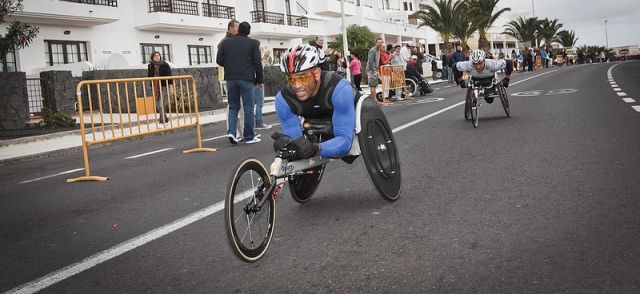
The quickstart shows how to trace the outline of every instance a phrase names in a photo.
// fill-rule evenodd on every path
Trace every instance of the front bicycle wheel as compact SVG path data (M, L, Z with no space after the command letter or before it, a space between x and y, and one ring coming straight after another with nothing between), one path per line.
M271 186L271 179L264 166L257 158L247 158L241 162L235 170L233 177L229 180L225 202L225 225L228 238L234 254L242 260L248 262L254 262L261 258L269 247L273 234L275 218L275 199L268 194Z
M472 97L471 100L471 109L470 111L471 121L475 129L476 128L478 127L478 115L477 108L479 100L477 97Z
M507 117L511 117L510 108L508 98L508 96L506 92L506 88L503 85L499 85L498 88L498 93L504 110L507 116Z
M465 99L465 115L464 113L465 120L469 120L471 117L471 104L472 90L469 88L468 87L466 92Z

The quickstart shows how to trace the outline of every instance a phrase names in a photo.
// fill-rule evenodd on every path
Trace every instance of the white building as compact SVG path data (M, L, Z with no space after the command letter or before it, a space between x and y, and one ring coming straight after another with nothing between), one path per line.
M166 60L178 67L201 65L215 66L216 45L225 35L228 22L232 19L251 22L252 27L250 36L261 41L264 50L270 50L276 57L289 46L305 42L318 34L328 41L341 32L341 1L337 0L114 0L23 0L24 10L8 19L21 21L37 25L41 31L28 47L8 56L3 69L24 71L29 75L35 75L42 71L56 69L71 69L75 75L80 75L83 70L101 69L142 68L148 63L150 53L156 50L161 52ZM396 44L410 40L427 44L436 40L436 32L426 27L417 29L415 24L409 24L407 16L417 10L417 0L345 0L344 5L347 26L353 24L366 26L390 43Z

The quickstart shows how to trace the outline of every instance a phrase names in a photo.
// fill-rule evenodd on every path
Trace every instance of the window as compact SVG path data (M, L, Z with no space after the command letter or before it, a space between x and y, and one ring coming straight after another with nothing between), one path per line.
M264 0L254 0L254 7L255 11L265 11L265 9Z
M84 61L88 61L87 43L80 41L67 41L49 40L45 40L45 57L49 66L79 62Z
M160 53L163 61L171 61L170 45L166 44L155 44L141 43L142 61L143 64L149 63L151 62L150 58L152 53L155 51L161 52Z
M188 45L189 57L189 65L208 63L214 62L212 61L211 50L211 46L204 46Z
M0 72L13 72L17 71L16 57L14 51L10 51L5 57L1 59L2 63L2 66L0 66Z

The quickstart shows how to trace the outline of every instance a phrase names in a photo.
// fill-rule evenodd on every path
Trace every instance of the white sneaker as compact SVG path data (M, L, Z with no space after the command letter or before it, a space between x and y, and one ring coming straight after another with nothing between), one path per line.
M227 136L231 144L237 144L239 141L234 135L230 134L227 135L229 136Z
M256 136L257 137L255 137L251 140L246 141L245 143L248 144L252 144L261 142L261 139L260 138Z

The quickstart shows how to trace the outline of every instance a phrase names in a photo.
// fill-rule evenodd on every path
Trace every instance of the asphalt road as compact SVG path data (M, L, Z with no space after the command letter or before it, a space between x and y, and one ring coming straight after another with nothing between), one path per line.
M205 147L218 147L218 152L183 155L181 151L195 146L195 132L188 131L101 146L90 151L91 174L111 177L108 182L65 183L65 179L82 175L82 170L51 176L83 167L80 152L1 168L0 173L0 291L38 290L47 293L328 293L552 293L631 293L640 291L640 111L634 109L640 102L625 102L622 98L640 99L640 61L572 66L515 75L509 88L512 118L505 116L499 101L481 106L478 129L463 119L462 89L439 84L434 94L383 108L399 142L404 188L399 200L391 204L380 197L371 184L361 159L350 165L343 163L330 164L314 199L302 205L292 201L286 188L277 202L277 218L274 240L263 260L249 264L236 259L228 246L220 210L228 180L236 164L244 157L255 156L269 164L273 156L269 131L262 131L264 140L261 144L231 146L224 137L224 124L202 128ZM124 158L168 148L172 149L135 158ZM268 123L276 123L274 115L266 117Z

